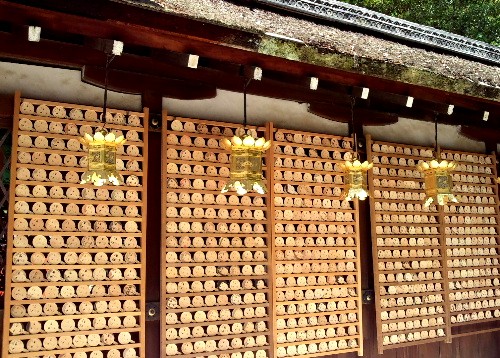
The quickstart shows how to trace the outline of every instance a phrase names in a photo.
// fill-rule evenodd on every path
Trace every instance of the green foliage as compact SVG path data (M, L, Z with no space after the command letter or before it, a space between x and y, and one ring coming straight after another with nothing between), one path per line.
M486 42L500 47L500 0L388 0L342 0L342 1L366 8L389 15L457 34L470 38Z

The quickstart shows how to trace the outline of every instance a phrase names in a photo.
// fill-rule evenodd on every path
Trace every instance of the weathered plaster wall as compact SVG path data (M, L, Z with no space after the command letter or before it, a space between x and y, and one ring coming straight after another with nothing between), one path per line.
M312 114L307 111L307 104L301 104L294 102L250 95L247 95L247 120L249 124L258 125L262 125L268 122L272 122L278 127L299 130L305 130L331 134L348 135L348 125L341 123L332 121ZM221 90L218 90L216 98L207 100L191 101L187 101L168 99L163 99L163 107L168 109L170 114L175 115L239 123L243 122L243 94Z
M87 84L81 81L81 72L74 70L64 70L56 68L29 65L5 62L0 62L0 94L12 94L17 90L21 90L24 97L98 106L102 106L103 102L103 94L104 90L95 86ZM110 107L132 110L141 110L141 97L132 95L118 93L110 91L108 94L108 102Z
M435 124L430 122L418 121L405 118L400 118L398 123L387 126L368 126L364 128L364 133L371 135L373 139L417 145L428 146L434 147L434 132ZM461 135L459 131L459 126L444 125L438 124L438 143L442 148L475 152L485 152L485 142L478 142Z
M103 95L102 89L82 82L80 72L75 70L64 70L55 68L0 62L0 94L11 94L16 90L21 90L23 96L50 100L101 106ZM263 124L270 120L278 127L332 134L347 135L347 125L322 118L308 112L306 104L248 95L248 124ZM243 94L219 90L215 99L187 101L164 98L163 105L171 115L241 123L243 116ZM365 133L372 135L374 139L419 145L434 145L434 124L401 118L398 123L386 126L373 126L365 127ZM485 148L483 142L476 142L460 135L457 126L439 125L439 141L442 147L471 151L484 152ZM141 96L109 92L109 107L133 110L141 110Z

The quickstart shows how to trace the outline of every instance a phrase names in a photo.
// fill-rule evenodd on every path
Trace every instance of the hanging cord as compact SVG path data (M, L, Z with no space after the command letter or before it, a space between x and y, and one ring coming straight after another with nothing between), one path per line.
M107 109L108 87L108 83L109 67L111 63L115 57L115 55L109 54L108 53L106 58L105 73L104 94L103 114L101 120L104 124L103 129L108 121L106 121Z
M244 112L243 125L246 132L247 122L247 88L249 85L252 79L251 78L244 82L244 87L243 91L244 97Z
M438 115L436 111L434 120L435 124L435 154L437 160L438 158Z
M354 96L351 96L351 128L353 135L354 143L354 153L355 159L359 159L358 148L357 135L354 126L354 111L355 103L356 101Z

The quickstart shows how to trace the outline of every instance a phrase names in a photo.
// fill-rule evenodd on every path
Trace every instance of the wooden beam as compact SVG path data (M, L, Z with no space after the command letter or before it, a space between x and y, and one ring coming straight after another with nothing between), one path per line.
M21 60L29 62L54 65L61 64L65 67L79 69L87 66L87 75L89 81L102 87L102 81L103 75L90 77L90 68L102 66L105 61L105 55L96 49L77 45L44 40L34 46L26 42L21 42L13 35L0 33L0 57ZM161 77L190 81L207 85L212 85L225 90L241 92L243 88L244 77L234 73L234 66L229 74L222 71L202 67L195 70L166 63L148 57L126 54L115 58L112 64L113 70L141 74L150 78ZM301 85L303 84L294 85L287 82L285 77L264 75L262 81L252 81L247 91L252 94L307 103L312 102L337 103L346 104L350 103L350 96L341 92L336 93L320 88L316 91L311 91ZM114 89L125 92L140 93L145 89L143 83L139 81L130 81L128 84L124 83Z
M153 49L151 52L151 58L160 61L164 62L181 67L190 67L190 60L194 55L185 53L181 54L170 51L161 50L157 49ZM199 58L197 63L199 63Z
M34 64L51 65L67 68L80 69L85 65L101 65L105 63L106 56L103 52L81 46L59 42L43 40L36 44L21 40L15 35L0 32L0 58L9 60L26 61Z
M341 106L330 104L311 103L309 107L309 112L310 112L321 117L344 123L350 123L351 119L351 110L350 106ZM355 107L354 112L355 121L364 125L386 125L398 122L398 116L394 114L386 113L367 108L363 108Z
M454 111L450 116L448 113L448 107L443 104L418 101L415 100L412 108L409 108L404 105L387 102L380 99L369 98L370 108L383 112L395 114L401 117L412 119L428 121L433 122L437 112L438 115L438 122L442 124L453 125L472 125L472 126L485 129L490 128L494 129L497 128L500 121L500 115L496 115L492 122L494 126L486 123L481 123L481 113L479 112L456 107Z
M155 58L124 53L114 59L112 66L115 71L120 71L127 78L113 75L112 84L115 90L132 93L143 93L147 91L162 93L168 97L187 99L212 98L215 94L215 87L231 91L242 92L244 79L241 75L241 65L231 64L224 66L223 62L209 59L201 62L199 69L191 69L184 66L168 63ZM441 113L439 119L440 123L456 125L475 125L486 128L496 128L500 122L500 115L492 114L487 122L482 120L482 112L456 107L452 115L447 115L448 105L430 101L416 100L412 108L406 107L406 96L371 90L368 100L363 100L364 116L374 124L393 123L395 116L429 121L434 119L434 111ZM261 81L252 81L247 92L251 94L312 104L312 110L325 117L332 118L342 117L329 104L349 108L352 95L356 96L362 92L360 88L322 81L316 91L311 91L299 77L276 71L267 71ZM29 62L63 66L77 69L103 66L105 55L95 47L95 43L89 40L85 42L91 47L42 39L40 43L33 44L12 34L0 33L0 57ZM84 76L89 82L102 86L103 73L91 76L88 71ZM178 86L171 87L172 83L185 83L187 87ZM175 64L175 52L169 54ZM389 114L385 119L380 117L380 113ZM212 64L217 69L209 68Z
M412 105L411 107L407 107L408 101L408 96L378 91L373 91L373 93L370 93L370 101L380 103L385 103L397 105L401 107L411 108L415 109L420 109L431 112L447 113L449 105L445 103L441 103L436 101L425 100L416 98L413 98Z
M162 102L163 100L162 96L157 93L150 91L145 91L142 96L142 106L144 107L148 107L150 110L150 115L154 113L155 114L159 114L161 117L162 109Z
M494 143L500 143L500 129L489 129L486 131L482 129L475 127L464 125L460 127L460 134L461 134L473 140L478 141Z
M0 20L24 23L34 22L52 31L68 32L81 35L101 38L118 39L132 45L163 49L183 53L195 53L200 56L246 65L262 67L266 72L270 70L308 77L313 74L322 81L326 80L348 86L365 87L375 90L403 95L410 95L417 99L439 102L494 113L500 113L498 102L443 91L365 75L293 61L261 54L253 46L257 37L253 34L163 13L162 14L131 7L122 13L116 10L114 1L112 6L99 5L96 1L81 2L74 0L69 7L66 2L58 1L51 5L46 1L41 2L45 6L50 6L58 11L52 11L8 2L0 0ZM68 9L77 8L80 16L68 14ZM107 9L103 14L99 14L98 9ZM39 2L32 2L40 6Z
M147 92L153 92L164 97L186 100L203 99L213 98L217 95L216 86L193 81L179 79L167 77L154 76L113 69L109 71L109 88L119 92L137 94L141 94ZM84 66L82 72L82 81L104 88L105 69L102 67Z

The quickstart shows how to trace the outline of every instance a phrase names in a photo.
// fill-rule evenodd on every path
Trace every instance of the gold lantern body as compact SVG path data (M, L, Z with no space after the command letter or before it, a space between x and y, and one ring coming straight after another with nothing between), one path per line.
M340 165L343 171L347 173L345 181L346 186L345 190L343 194L344 199L349 201L357 198L360 200L365 200L369 195L367 180L367 172L373 167L373 163L367 162L369 161L362 162L357 159L353 161L347 161Z
M265 194L267 191L267 186L263 180L262 169L262 158L263 154L271 145L271 141L267 141L263 138L254 139L251 135L245 135L241 136L235 136L230 139L226 138L221 140L221 146L225 149L231 151L230 178L224 187L221 192L224 193L234 189L238 195L243 195L250 191L254 191L260 194Z
M424 174L425 189L426 197L424 204L424 207L428 207L434 202L439 205L444 205L448 202L458 203L458 199L454 195L452 191L453 187L453 181L451 172L455 170L457 164L453 162L449 162L445 160L440 162L438 159L434 159L428 162L422 162L417 165L417 169Z
M123 136L116 137L113 133L109 133L104 129L98 131L92 136L87 134L79 140L88 148L88 169L83 175L81 184L91 183L96 186L101 186L106 184L119 185L123 184L123 178L116 168L116 157L117 147L124 144L126 141Z

